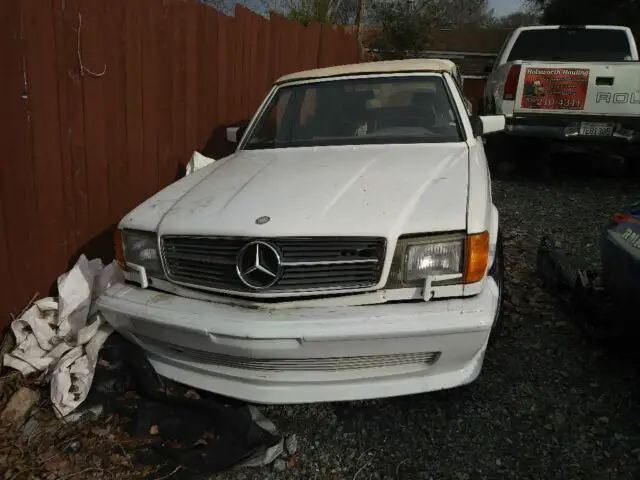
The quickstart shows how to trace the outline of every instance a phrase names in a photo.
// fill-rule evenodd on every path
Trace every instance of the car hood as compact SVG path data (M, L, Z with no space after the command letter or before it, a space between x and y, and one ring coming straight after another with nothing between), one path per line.
M468 149L465 143L448 144L332 147L242 151L226 159L219 166L184 194L165 212L158 225L158 234L222 235L255 237L356 235L393 237L405 233L465 230L468 192ZM270 217L263 225L255 222L260 217Z

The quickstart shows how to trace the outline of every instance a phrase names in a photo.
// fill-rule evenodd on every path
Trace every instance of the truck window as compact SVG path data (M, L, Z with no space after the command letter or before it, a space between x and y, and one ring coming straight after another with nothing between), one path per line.
M521 60L554 61L625 61L631 59L631 54L629 40L625 31L621 30L572 28L561 28L557 29L523 30L517 38L510 53L507 61Z

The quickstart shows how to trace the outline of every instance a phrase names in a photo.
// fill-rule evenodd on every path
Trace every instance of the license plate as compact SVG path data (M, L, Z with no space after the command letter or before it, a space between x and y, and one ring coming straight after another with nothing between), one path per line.
M580 125L580 129L579 134L582 136L613 136L614 125L612 124L602 123L582 122Z

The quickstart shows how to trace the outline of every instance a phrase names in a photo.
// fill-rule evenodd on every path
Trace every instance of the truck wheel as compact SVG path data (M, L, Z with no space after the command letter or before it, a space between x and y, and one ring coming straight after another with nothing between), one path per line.
M493 264L489 271L489 276L493 278L497 285L498 289L498 296L497 307L493 325L489 339L489 345L493 345L501 335L503 328L504 318L504 290L505 286L504 265L504 258L502 234L498 231L495 256Z

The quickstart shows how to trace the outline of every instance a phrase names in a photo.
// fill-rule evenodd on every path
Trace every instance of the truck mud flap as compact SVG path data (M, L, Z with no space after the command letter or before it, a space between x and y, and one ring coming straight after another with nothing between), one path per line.
M599 286L597 273L588 270L566 255L558 249L552 237L545 236L541 239L538 249L536 263L536 270L544 289L550 293L568 313L574 322L588 339L596 342L602 346L609 346L620 345L628 331L622 309L614 303L604 290Z

